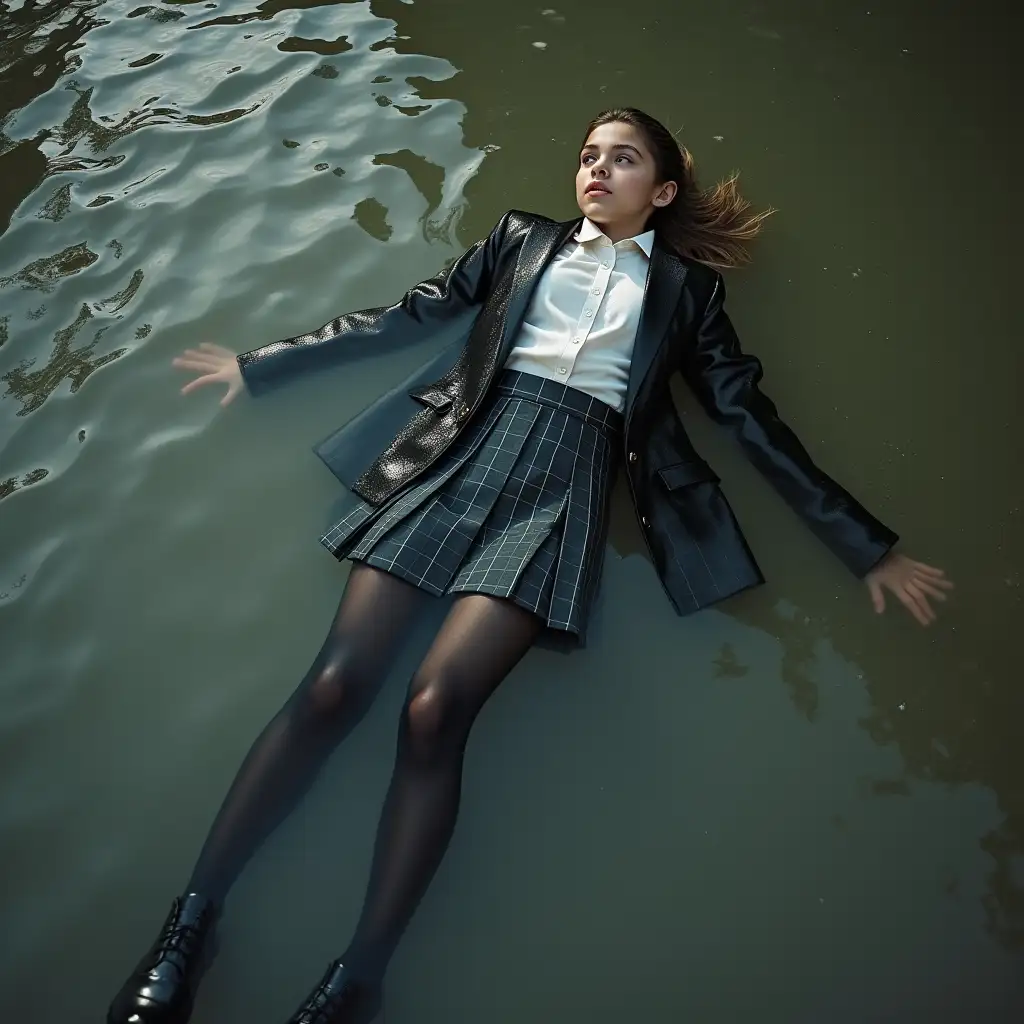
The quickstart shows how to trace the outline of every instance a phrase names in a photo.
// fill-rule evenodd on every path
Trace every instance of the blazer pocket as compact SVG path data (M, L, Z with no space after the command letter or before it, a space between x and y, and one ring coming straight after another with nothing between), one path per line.
M453 404L453 398L436 385L428 385L423 387L413 389L408 392L409 396L429 407L441 415L449 411Z
M660 468L657 472L664 486L671 492L698 483L704 482L719 483L721 479L708 464L702 460L697 459L673 464Z

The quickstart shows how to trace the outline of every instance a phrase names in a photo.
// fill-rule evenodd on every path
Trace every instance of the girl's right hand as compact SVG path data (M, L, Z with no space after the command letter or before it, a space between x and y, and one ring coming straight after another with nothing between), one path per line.
M182 356L173 359L173 365L179 368L197 372L201 375L186 384L180 391L184 395L205 384L223 383L227 385L227 390L220 402L221 407L227 406L243 388L244 384L236 355L224 347L208 343L202 343L198 349L187 349Z

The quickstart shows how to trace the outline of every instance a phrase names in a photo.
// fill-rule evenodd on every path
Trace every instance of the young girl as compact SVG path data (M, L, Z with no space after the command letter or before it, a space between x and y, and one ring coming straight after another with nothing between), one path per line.
M225 405L246 385L253 394L296 373L334 363L369 344L419 339L452 322L465 324L465 334L397 391L385 396L320 445L317 452L359 500L321 541L353 565L332 629L301 684L251 748L216 819L183 894L175 900L162 932L110 1006L108 1024L180 1024L187 1020L215 919L235 879L263 838L291 808L333 748L365 714L424 595L458 595L411 684L403 709L394 771L381 818L363 910L350 944L291 1018L291 1024L366 1024L378 1015L383 971L444 854L457 819L464 750L474 719L505 677L536 641L582 642L602 567L611 478L621 460L644 536L667 596L683 615L764 581L711 468L695 452L670 400L669 377L680 370L711 416L731 428L751 459L814 531L868 587L878 612L888 589L925 625L950 584L941 571L892 552L897 537L818 467L758 387L762 366L741 350L725 309L721 269L740 263L764 216L750 216L733 180L704 193L697 186L692 158L660 123L634 108L603 112L587 129L576 175L576 196L583 218L563 223L513 211L447 271L413 288L398 305L343 315L318 330L238 356L211 344L186 352L175 364L201 374L182 390L223 381Z

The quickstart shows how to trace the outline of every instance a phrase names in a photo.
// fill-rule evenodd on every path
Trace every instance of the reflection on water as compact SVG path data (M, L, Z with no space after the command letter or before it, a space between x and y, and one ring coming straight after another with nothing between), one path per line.
M449 260L511 206L571 216L574 152L582 126L603 104L637 103L680 128L709 180L739 166L754 201L779 207L752 269L733 280L730 302L745 342L766 361L766 387L821 461L903 535L909 552L946 567L959 586L952 607L929 633L892 613L882 618L679 391L693 439L722 476L771 584L702 616L679 621L665 607L619 493L599 643L576 659L528 658L480 727L458 840L396 963L390 1004L394 1020L509 1020L679 1020L1016 1020L1024 939L1024 797L1016 634L1021 615L1024 426L1016 393L1022 361L1014 279L1019 209L994 214L995 196L1016 194L1006 140L1020 90L1007 15L995 5L784 1L764 9L641 0L611 26L586 3L485 10L460 0L153 4L7 1L0 14L0 868L19 884L5 888L1 1014L41 1021L94 1018L183 876L242 752L303 670L345 577L314 541L336 494L307 447L416 364L424 352L373 354L341 373L217 417L213 400L179 401L169 356L203 337L241 348L319 324L340 311L387 301ZM321 960L336 953L356 911L390 752L398 689L338 758L317 794L252 868L195 1020L283 1018ZM102 965L84 963L81 948L100 949ZM56 965L67 990L49 994Z
M55 333L53 349L48 362L37 372L21 367L8 371L2 378L7 386L7 394L22 401L23 406L19 414L31 412L38 408L57 387L67 380L72 394L79 389L91 373L124 354L125 349L118 349L95 358L94 350L109 325L89 330L94 317L92 310L83 305L72 323ZM90 342L73 349L72 344L83 330L92 335Z

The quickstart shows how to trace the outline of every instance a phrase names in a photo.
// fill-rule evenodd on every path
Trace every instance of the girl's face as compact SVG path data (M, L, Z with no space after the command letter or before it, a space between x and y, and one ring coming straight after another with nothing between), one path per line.
M666 205L675 196L676 184L658 182L656 163L639 130L619 121L598 126L589 136L581 152L579 168L576 177L576 195L579 208L586 217L603 228L611 227L630 231L630 237L643 231L648 218L655 208Z

